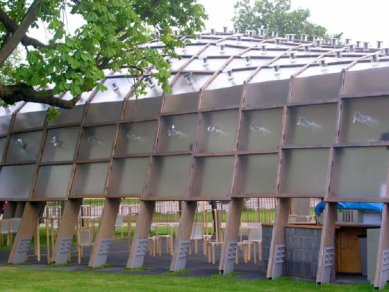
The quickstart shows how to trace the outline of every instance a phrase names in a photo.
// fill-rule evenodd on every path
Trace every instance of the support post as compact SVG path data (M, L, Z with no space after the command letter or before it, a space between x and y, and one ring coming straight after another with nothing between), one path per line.
M220 260L219 269L220 273L225 275L234 271L234 265L236 254L237 243L239 239L239 229L241 221L241 213L243 209L244 205L244 198L235 198L230 201L229 208L224 238L224 242L222 247L222 251Z
M318 267L316 281L317 284L329 283L334 272L335 258L335 225L337 217L337 203L331 203L327 202L326 205L323 216L324 216L321 237L321 241L318 259Z
M376 268L374 282L374 287L376 288L383 289L388 281L389 279L389 209L388 211L389 205L385 202L382 215L382 219L379 238L377 259L376 264Z
M142 201L136 224L136 230L131 245L129 257L126 268L138 268L143 266L145 256L147 252L149 232L152 221L153 214L155 209L155 201Z
M82 204L82 199L69 199L65 204L62 218L61 219L57 237L54 248L53 258L52 260L56 265L60 264L64 264L68 261L68 256L71 250L72 240L75 228L77 224L78 216L80 208Z
M9 256L8 263L15 264L24 263L27 259L29 248L34 234L37 229L39 217L43 210L46 203L44 202L27 202L23 213L19 231L17 232L16 237Z
M267 270L267 279L276 279L282 275L283 264L285 259L286 254L285 237L285 227L288 221L290 210L291 202L291 198L278 198L277 201L276 215L273 227L271 243L269 254L269 260Z
M121 200L120 198L107 198L105 200L104 207L99 227L91 253L91 255L88 266L91 267L98 267L104 265L106 262L108 257L108 253L113 239L115 226L116 218L118 214Z
M16 218L20 218L22 217L26 202L18 202L15 209L14 216L12 216Z
M183 202L183 208L179 223L174 251L170 267L170 271L177 271L184 270L186 265L190 244L190 239L191 235L196 212L197 202L191 201Z

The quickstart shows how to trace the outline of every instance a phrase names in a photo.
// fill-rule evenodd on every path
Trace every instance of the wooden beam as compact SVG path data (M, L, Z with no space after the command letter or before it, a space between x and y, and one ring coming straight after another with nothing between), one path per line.
M138 268L143 266L145 256L147 251L149 232L152 221L153 214L155 209L155 201L141 201L140 211L137 218L135 234L131 245L129 257L126 268Z
M317 284L329 283L331 279L334 274L335 258L335 225L337 217L337 203L331 203L327 202L324 212L323 224L321 236L321 242L318 259L318 268L316 280Z
M32 238L37 228L39 218L45 206L46 202L27 202L24 210L19 230L17 234L9 256L8 263L15 264L24 263L27 259L27 257Z
M121 200L120 198L105 199L104 207L98 231L92 248L91 255L88 266L91 267L98 267L104 265L106 262L108 257L108 253L113 239L116 219L118 214Z
M68 261L68 256L71 250L72 240L75 228L77 224L78 217L80 208L82 204L82 199L71 199L65 202L65 204L62 218L61 219L57 237L54 248L53 257L52 261L57 265L60 264L64 264Z
M269 254L269 260L267 270L267 279L276 279L282 275L282 270L285 257L285 227L288 221L291 203L291 198L278 198L277 203L275 219L273 226L272 236L270 249Z
M236 253L236 249L239 238L239 231L241 220L241 213L243 209L244 205L244 198L238 198L236 199L232 199L229 205L229 209L228 214L224 238L224 242L222 247L222 251L219 266L219 271L225 275L231 272L233 272Z
M187 202L183 202L183 206L182 213L180 219L177 233L177 237L174 248L174 251L170 267L170 271L179 271L185 269L187 259L190 246L190 239L191 235L196 212L197 202L193 201L189 201Z

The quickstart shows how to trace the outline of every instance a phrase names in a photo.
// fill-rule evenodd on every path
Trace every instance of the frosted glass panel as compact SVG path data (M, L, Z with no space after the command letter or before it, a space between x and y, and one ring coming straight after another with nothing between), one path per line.
M0 198L4 200L28 200L32 186L32 183L35 170L35 164L33 165L5 166L1 168L0 173Z
M149 119L158 117L160 114L162 101L162 97L154 97L150 98L136 99L131 99L127 101L127 105L124 118L126 120Z
M0 116L0 135L4 135L8 133L12 116L10 115L6 115L4 116Z
M150 121L146 122L143 122L127 124L120 125L118 143L116 147L115 155L125 155L141 153L149 153L153 152L154 148L157 125L157 121Z
M105 192L106 179L108 168L108 163L94 163L92 164L81 164L77 165L76 172L71 191L71 195L75 197L80 196L86 195L91 196L103 196Z
M54 119L54 120L47 122L51 126L55 126L74 123L80 123L80 122L82 118L85 106L86 105L78 105L80 106L76 106L72 109L57 109L59 112L59 116Z
M155 179L155 189L151 191L151 197L156 198L173 197L179 199L187 199L187 191L189 179L191 163L191 156L173 156L171 157L160 157L155 160L155 164L156 170L155 169L156 176L150 178L151 180Z
M1 161L5 146L6 138L0 138L0 161Z
M217 89L211 90L205 90L201 98L202 100L201 104L201 108L208 108L206 109L215 108L219 108L235 106L239 106L241 98L242 92L242 85L238 86L234 86L226 88Z
M196 111L198 107L198 104L199 92L191 92L189 93L185 93L173 95L174 94L169 94L165 96L165 98L162 112L167 113L172 113L187 112Z
M189 115L182 115L176 116L164 117L160 131L160 135L158 149L159 152L184 151L192 151L197 125L198 118L197 114L191 114Z
M287 100L289 89L289 78L284 80L280 80L263 82L259 83L252 83L248 84L245 98L244 107L257 107L264 106L262 107L271 106L281 106L285 104Z
M342 141L350 143L359 143L368 142L385 141L389 141L389 97L383 98L372 98L350 99L346 99L344 102L344 134L341 134L342 138Z
M91 124L103 123L114 122L119 121L123 104L122 100L117 102L94 103L89 104L88 106L86 118L86 124L90 125Z
M389 85L387 77L389 73L389 67L385 67L381 68L369 68L369 70L348 71L345 76L345 83L344 94L349 95L359 94L362 95L375 94L389 91Z
M207 199L222 200L226 200L231 193L232 180L234 164L234 157L211 157L209 158L201 158L197 159L196 168L196 181L194 182L193 189L191 193L191 196Z
M33 195L33 198L38 199L66 199L67 197L69 183L72 171L72 165L58 165L54 166L42 166L39 170L36 184Z
M276 178L277 174L278 162L278 155L274 154L267 155L259 155L241 156L239 162L239 175L237 193L238 196L244 196L248 194L271 194L275 192Z
M329 155L329 149L302 149L300 150L291 150L285 152L284 168L281 179L282 183L280 192L292 195L314 196L324 196L325 189Z
M22 130L36 128L43 127L44 122L46 117L46 111L44 110L45 111L29 112L18 113L17 112L15 121L13 126L13 130Z
M386 147L380 147L378 148L354 148L338 149L336 153L336 158L338 162L335 166L338 170L337 175L333 177L333 191L336 195L337 198L359 198L362 200L370 198L382 198L387 197L385 193L388 160L389 158L389 153Z
M72 128L62 128L48 130L43 154L42 160L46 162L49 161L72 161L76 147L80 129L73 126Z
M204 114L203 126L202 128L203 130L201 134L204 138L203 143L200 143L199 148L199 152L214 152L233 151L235 147L236 134L238 123L238 111L222 111L218 112L208 113Z
M331 99L336 99L339 94L342 79L341 77L341 73L332 73L334 74L329 74L298 78L295 79L293 87L292 96L292 102L304 102L323 101Z
M322 105L318 105L295 107L290 108L290 114L287 133L287 144L304 145L308 145L329 144L333 142L336 131L337 105L335 104L326 104Z
M102 159L110 157L112 152L112 148L114 136L116 128L115 126L101 126L103 127L84 128L82 135L80 148L78 156L78 160Z
M246 111L243 115L243 126L241 130L239 142L239 150L262 151L276 151L279 147L281 138L282 116L283 110L281 109L274 109L255 111Z
M114 161L113 166L111 177L111 185L109 191L110 196L135 196L139 196L142 194L145 181L148 172L149 164L149 158L130 158L128 159L122 159Z
M42 138L42 131L37 131L35 132L23 133L11 135L10 142L8 149L6 161L8 162L31 161L35 161L38 157L39 152Z

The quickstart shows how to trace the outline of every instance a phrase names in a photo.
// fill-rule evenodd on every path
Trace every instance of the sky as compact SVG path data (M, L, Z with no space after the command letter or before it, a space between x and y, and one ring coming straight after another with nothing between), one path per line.
M367 1L349 0L291 0L292 4L292 9L303 8L308 8L311 13L310 21L326 27L330 34L343 32L343 38L350 38L355 41L370 41L374 47L377 40L384 41L384 45L389 46L389 0L371 0ZM207 29L215 28L217 31L221 31L224 26L233 27L232 19L236 0L198 0L205 8L208 14L209 18L206 23Z

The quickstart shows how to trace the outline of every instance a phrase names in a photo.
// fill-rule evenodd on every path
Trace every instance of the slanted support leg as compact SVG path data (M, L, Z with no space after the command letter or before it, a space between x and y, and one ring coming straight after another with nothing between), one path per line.
M316 283L319 284L329 283L331 279L334 274L335 256L335 226L337 215L337 203L326 203L326 205L323 216L324 216L321 237L321 241L318 259L318 268L317 272Z
M219 271L225 275L234 271L234 264L236 255L237 243L239 239L239 229L241 221L241 213L243 209L244 205L244 198L238 198L236 199L232 199L229 205L229 209L226 226L223 245L222 250L219 267Z
M27 259L27 257L32 238L37 228L38 224L38 219L44 208L46 202L27 202L23 213L19 231L18 231L13 245L9 256L8 263L15 264L24 263Z
M134 236L131 244L129 257L126 268L138 268L143 266L145 256L147 252L149 232L155 208L155 201L141 201L140 211L137 218L135 235Z
M18 202L16 205L15 211L13 217L17 218L21 218L22 217L26 202Z
M57 265L67 263L69 252L70 254L72 244L72 240L75 228L77 224L78 217L80 208L82 204L82 199L72 199L65 202L65 204L62 218L61 219L57 237L54 248L53 258L51 261Z
M288 221L289 213L290 213L291 199L289 198L278 198L275 219L273 227L271 243L269 254L269 260L267 270L267 279L276 279L282 275L283 264L285 260L286 253L285 240L285 227Z
M105 200L104 207L99 227L91 253L91 255L88 266L91 267L97 267L101 266L105 264L107 260L108 254L113 238L114 234L115 224L116 218L118 214L121 200L120 198L107 198Z
M190 239L196 212L197 202L190 201L186 202L183 202L183 208L179 223L174 251L170 267L170 271L177 271L184 270L186 266L186 263L189 251L190 243Z
M379 238L377 259L376 266L375 276L374 281L374 287L376 288L383 289L388 281L389 279L389 209L389 204L385 203L383 208L382 219Z

